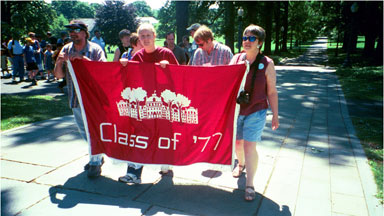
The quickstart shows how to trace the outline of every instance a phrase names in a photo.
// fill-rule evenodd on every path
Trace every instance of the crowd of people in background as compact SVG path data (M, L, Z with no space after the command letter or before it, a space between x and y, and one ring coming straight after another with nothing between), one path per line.
M53 36L51 32L47 32L45 36L38 35L33 32L29 32L25 38L12 37L2 42L1 49L1 62L2 78L12 78L12 84L16 84L24 82L31 82L30 86L38 85L38 80L45 80L48 82L58 81L59 82L58 86L62 92L65 85L65 78L62 82L54 77L53 70L58 53L63 46L71 41L66 32L62 32L59 39Z

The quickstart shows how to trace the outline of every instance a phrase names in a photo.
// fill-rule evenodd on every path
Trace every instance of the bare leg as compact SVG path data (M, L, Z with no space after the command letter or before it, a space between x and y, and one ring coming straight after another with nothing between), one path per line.
M236 178L240 177L242 174L245 167L244 150L244 140L236 140L236 144L235 149L236 156L238 160L238 164L237 165L234 169L232 173L233 177Z
M258 153L256 149L256 144L258 143L254 142L244 141L244 147L246 171L247 175L246 180L246 186L254 186L254 183L253 183L256 172L258 165Z
M245 165L244 160L244 140L236 140L236 144L235 148L236 156L238 160L239 165Z

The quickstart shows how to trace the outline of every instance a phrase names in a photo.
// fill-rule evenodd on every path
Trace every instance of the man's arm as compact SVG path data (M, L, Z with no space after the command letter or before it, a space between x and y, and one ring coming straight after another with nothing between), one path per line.
M56 60L55 68L54 69L53 73L56 78L60 79L65 77L65 71L63 71L63 65L66 60L68 60L68 55L62 50L59 54Z

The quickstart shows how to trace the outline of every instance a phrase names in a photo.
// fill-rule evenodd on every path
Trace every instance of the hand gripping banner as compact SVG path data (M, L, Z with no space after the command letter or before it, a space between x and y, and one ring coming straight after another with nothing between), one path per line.
M103 153L112 158L120 160L148 164L188 165L201 162L213 164L231 165L234 136L234 127L236 99L246 69L246 65L218 66L187 66L167 65L165 69L156 64L131 62L125 67L118 62L96 62L77 60L68 63L82 110L88 141L91 147L91 154L94 155Z

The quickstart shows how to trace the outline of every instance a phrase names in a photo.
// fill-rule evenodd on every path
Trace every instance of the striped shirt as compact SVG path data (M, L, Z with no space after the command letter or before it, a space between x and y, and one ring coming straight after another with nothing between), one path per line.
M82 55L87 57L93 61L106 61L105 55L103 50L102 49L98 44L88 41L86 45L83 49L79 51L75 50L75 47L74 47L72 42L64 46L60 52L63 53L69 54L76 53L81 53ZM68 88L68 94L69 104L71 108L75 108L79 107L79 103L78 100L73 83L73 81L68 69L68 68L65 62L63 65L66 75L67 84Z
M230 48L227 46L219 43L215 41L214 44L213 50L209 54L201 48L198 48L195 52L191 65L207 65L205 64L212 65L228 65L233 55Z

